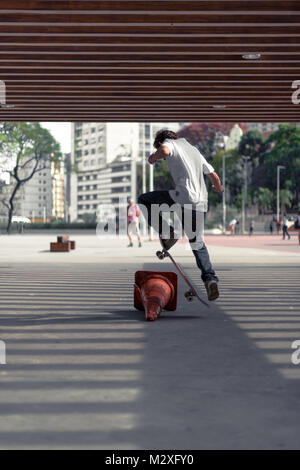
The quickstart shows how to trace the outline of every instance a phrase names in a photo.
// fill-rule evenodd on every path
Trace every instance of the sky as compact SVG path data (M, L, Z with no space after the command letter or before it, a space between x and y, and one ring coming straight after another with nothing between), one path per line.
M60 143L62 153L66 153L71 152L71 123L67 122L40 122L41 126L48 129L56 140Z

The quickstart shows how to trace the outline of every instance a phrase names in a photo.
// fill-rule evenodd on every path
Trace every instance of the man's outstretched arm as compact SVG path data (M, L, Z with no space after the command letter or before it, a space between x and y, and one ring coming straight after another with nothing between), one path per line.
M215 172L205 175L208 177L212 184L212 190L215 192L222 193L224 192L224 188L221 183L221 181L217 173Z
M169 154L170 156L170 151L168 147L163 145L161 145L157 150L157 151L149 156L148 160L150 164L152 164L161 159L165 159Z

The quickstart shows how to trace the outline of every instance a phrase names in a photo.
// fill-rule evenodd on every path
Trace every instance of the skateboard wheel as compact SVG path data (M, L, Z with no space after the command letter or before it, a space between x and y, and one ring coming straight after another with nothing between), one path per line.
M187 301L190 302L192 301L194 296L192 292L190 291L188 291L184 294Z
M164 255L162 251L158 251L157 250L156 255L160 260L163 260L164 259Z

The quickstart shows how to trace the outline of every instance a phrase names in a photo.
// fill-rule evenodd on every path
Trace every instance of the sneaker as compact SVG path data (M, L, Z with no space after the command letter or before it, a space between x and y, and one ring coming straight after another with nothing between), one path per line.
M161 243L163 247L166 251L170 250L170 248L174 245L175 245L178 240L178 238L175 238L174 235L174 230L171 226L170 231L170 238L168 239L164 239L160 234L160 237Z
M218 284L216 281L212 280L205 283L206 291L207 289L208 300L212 301L217 299L219 297Z
M130 244L126 246L128 247L133 247L133 243L129 243Z
M141 247L142 247L142 243L140 241L138 246Z

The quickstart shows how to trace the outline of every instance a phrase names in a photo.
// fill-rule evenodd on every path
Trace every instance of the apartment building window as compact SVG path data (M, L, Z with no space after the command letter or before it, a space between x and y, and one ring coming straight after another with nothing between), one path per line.
M130 165L128 164L129 165L117 166L113 168L112 167L112 172L116 172L129 171L130 169Z
M147 124L145 126L145 138L149 139L150 137L150 126L151 125Z

